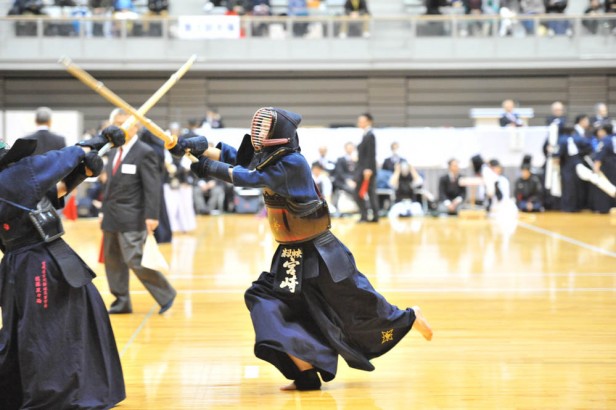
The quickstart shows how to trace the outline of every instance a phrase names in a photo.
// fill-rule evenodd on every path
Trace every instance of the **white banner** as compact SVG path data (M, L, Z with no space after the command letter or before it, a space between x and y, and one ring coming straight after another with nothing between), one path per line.
M222 16L216 15L214 16L180 16L178 19L178 37L182 39L236 39L240 38L240 16Z

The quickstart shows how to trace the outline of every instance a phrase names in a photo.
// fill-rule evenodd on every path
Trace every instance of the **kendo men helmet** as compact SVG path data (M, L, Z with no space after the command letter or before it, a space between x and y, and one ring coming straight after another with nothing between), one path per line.
M251 126L251 142L255 151L259 152L265 148L287 145L291 148L295 149L299 148L299 143L297 135L297 128L302 119L301 115L278 108L270 107L263 107L256 111L252 119Z

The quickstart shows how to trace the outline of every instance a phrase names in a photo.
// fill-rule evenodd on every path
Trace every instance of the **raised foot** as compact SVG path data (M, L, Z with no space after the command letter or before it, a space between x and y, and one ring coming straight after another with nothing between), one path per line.
M425 339L429 341L432 339L433 333L432 329L423 315L421 309L417 306L413 306L412 309L415 313L416 318L412 328L418 331Z

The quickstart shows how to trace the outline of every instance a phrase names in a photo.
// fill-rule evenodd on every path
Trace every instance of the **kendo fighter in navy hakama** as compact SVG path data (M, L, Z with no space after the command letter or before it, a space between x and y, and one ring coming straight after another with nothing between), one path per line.
M558 148L558 152L560 163L561 180L562 190L561 209L565 212L578 212L586 207L587 200L588 184L577 175L576 166L583 162L583 157L590 154L592 151L591 143L585 138L575 133L573 127L567 126L559 127Z
M592 162L593 170L589 169L582 164L576 166L576 171L579 177L591 184L589 192L591 209L596 212L601 213L609 213L612 208L616 208L616 136L613 132L613 128L612 124L607 123L600 126L596 131L598 142L597 150L592 157Z
M0 147L0 247L4 253L0 268L0 305L2 309L2 328L0 332L0 410L23 409L58 410L69 409L109 409L126 398L124 380L116 343L105 305L92 280L95 274L61 237L64 232L56 208L63 206L63 197L89 176L97 176L104 166L96 151L109 141L121 145L124 140L124 131L116 128L107 130L101 135L72 146L38 155L31 155L37 145L35 140L17 140L12 148Z
M366 277L359 272L351 253L330 230L330 218L327 204L314 185L309 164L300 152L297 130L301 115L278 108L260 108L253 117L250 135L245 136L239 150L222 143L206 151L191 168L201 178L215 177L241 187L264 188L264 199L271 230L279 246L275 252L269 272L263 272L245 293L245 301L250 312L256 335L255 356L272 363L287 379L294 381L282 390L318 390L322 381L331 381L336 375L339 354L353 368L372 372L374 368L370 360L388 352L414 327L429 341L433 333L418 307L401 309L391 304L374 289Z

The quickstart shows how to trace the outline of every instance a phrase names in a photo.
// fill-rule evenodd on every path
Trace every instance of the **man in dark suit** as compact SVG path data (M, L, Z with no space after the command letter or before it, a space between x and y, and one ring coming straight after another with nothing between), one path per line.
M35 121L37 128L35 132L22 138L27 139L32 139L37 141L37 146L35 152L31 155L37 155L45 153L52 150L57 150L66 147L66 142L65 137L61 136L50 131L52 116L52 110L47 107L40 107L36 110Z
M378 198L376 192L376 142L374 133L372 131L373 119L372 115L368 113L364 113L358 117L357 126L362 129L364 133L361 143L357 146L358 156L358 160L356 168L356 178L355 199L360 211L360 222L378 222L379 216ZM368 195L370 206L373 216L369 221L365 197L366 193Z
M132 308L129 291L129 269L131 269L160 306L159 314L163 313L171 307L177 293L161 272L147 268L141 265L146 236L155 230L158 224L159 210L161 199L161 176L158 166L157 154L152 147L143 142L136 136L138 129L136 125L126 131L126 143L120 148L110 151L107 167L108 180L103 201L103 217L102 222L105 269L111 293L116 297L109 310L109 314L124 313L132 313ZM117 109L112 112L110 119L113 125L121 125L129 116L121 110Z

